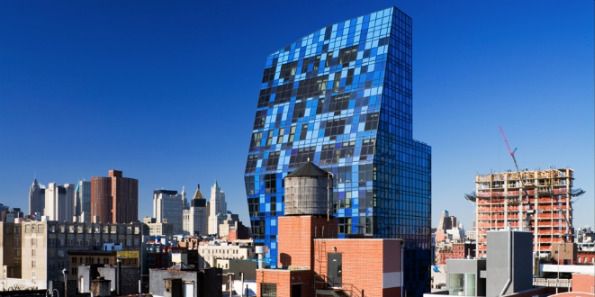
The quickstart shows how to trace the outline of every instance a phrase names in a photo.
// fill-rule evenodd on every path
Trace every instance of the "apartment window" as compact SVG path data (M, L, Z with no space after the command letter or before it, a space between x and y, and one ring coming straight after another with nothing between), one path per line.
M34 268L36 267L36 261L32 261L31 263L31 267Z
M38 226L38 231L39 233L43 233L44 231L44 225L40 224Z
M276 297L277 295L277 289L276 284L264 283L262 283L261 286L261 296L264 297Z
M36 251L37 250L33 249L31 251L31 256L36 256Z

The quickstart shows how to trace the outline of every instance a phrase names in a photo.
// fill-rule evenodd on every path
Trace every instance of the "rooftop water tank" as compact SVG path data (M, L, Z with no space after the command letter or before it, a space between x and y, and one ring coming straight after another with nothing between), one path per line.
M284 179L285 189L285 216L298 215L318 215L322 216L327 214L327 208L332 207L332 175L328 172L318 167L311 162L307 162L296 170L288 174Z

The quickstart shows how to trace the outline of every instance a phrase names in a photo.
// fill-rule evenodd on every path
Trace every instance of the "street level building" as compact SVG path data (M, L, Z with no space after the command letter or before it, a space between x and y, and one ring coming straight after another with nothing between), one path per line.
M109 170L109 177L92 177L91 182L91 218L93 222L104 223L129 223L138 221L138 180L131 178L124 178L121 171L115 170Z
M332 209L337 218L339 236L364 235L379 238L402 238L405 244L405 286L408 296L420 296L422 292L429 291L431 234L430 218L431 204L431 147L413 139L412 123L412 19L399 9L393 7L324 27L274 52L267 57L255 117L246 165L245 180L252 231L255 243L267 245L265 260L270 267L276 267L278 262L278 217L284 214L284 200L283 178L309 160L333 174Z

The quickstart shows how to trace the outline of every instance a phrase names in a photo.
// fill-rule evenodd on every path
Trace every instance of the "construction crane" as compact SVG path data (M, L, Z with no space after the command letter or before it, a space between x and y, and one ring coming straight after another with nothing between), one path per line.
M519 199L519 205L518 222L520 230L524 229L522 225L523 225L523 203L524 201L523 196L524 193L526 198L529 196L524 192L526 191L521 173L515 156L516 148L512 151L511 149L502 127L499 126L500 131L507 147L508 151L514 162L517 173L519 177L520 184ZM529 220L529 216L533 211L529 208L532 208L528 200L527 202L529 209L527 213L527 221Z

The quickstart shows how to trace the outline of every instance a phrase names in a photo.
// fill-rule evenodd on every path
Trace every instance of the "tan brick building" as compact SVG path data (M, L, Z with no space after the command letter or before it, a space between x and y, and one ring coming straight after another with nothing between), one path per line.
M2 265L6 265L8 271L12 271L8 278L21 279L29 285L33 285L43 289L47 287L47 282L51 280L63 280L62 270L66 268L69 273L68 251L81 251L100 250L104 243L114 243L121 244L124 249L135 250L140 250L141 244L141 223L123 224L77 223L70 223L50 221L28 221L14 224L1 223L2 229L0 241ZM20 275L17 273L20 262Z

